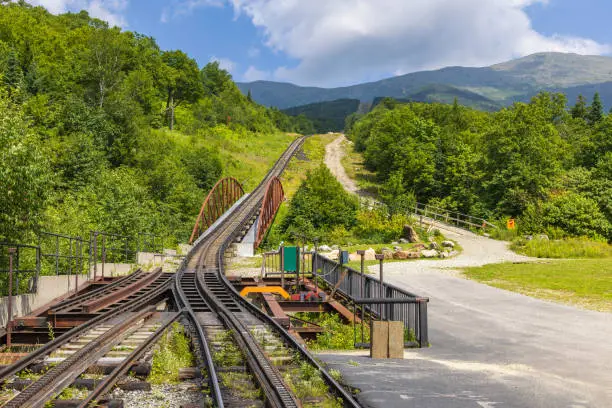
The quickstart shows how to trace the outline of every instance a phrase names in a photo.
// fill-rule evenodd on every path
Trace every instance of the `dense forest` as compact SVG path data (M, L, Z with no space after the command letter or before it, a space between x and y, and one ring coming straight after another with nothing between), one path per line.
M44 230L86 237L90 229L131 235L146 232L172 236L174 240L187 238L206 192L230 165L217 148L227 141L272 137L281 131L300 132L313 126L304 118L290 118L278 110L261 107L239 91L228 72L211 63L202 68L182 51L162 51L153 38L109 26L84 12L54 16L41 7L33 7L23 3L0 2L0 157L0 241L31 243L37 231Z
M364 116L353 115L347 119L346 132L355 144L355 149L363 153L366 167L375 173L381 185L381 195L390 207L401 210L405 203L422 202L498 220L504 225L507 217L518 218L519 233L547 233L552 238L571 236L585 236L597 239L612 240L612 114L606 115L597 93L590 105L581 97L570 110L563 94L540 93L528 103L518 103L494 113L481 112L455 104L451 105L412 103L404 104L388 99Z

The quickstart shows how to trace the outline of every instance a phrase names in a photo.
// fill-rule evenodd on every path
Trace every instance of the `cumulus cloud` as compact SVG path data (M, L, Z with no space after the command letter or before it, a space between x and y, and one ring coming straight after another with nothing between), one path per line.
M542 51L573 52L583 54L601 54L610 52L610 47L590 39L563 35L544 36L534 30L524 8L535 3L547 4L546 0L310 0L227 0L233 7L237 16L247 16L254 25L262 30L266 46L299 61L295 67L280 67L273 73L274 79L312 85L333 86L353 83L383 76L454 65L483 66Z
M221 58L214 56L210 57L210 62L219 62L219 68L223 69L227 71L233 75L237 67L237 64L233 61L227 58Z
M253 66L249 66L249 67L245 72L243 75L242 80L245 82L251 82L261 80L265 80L270 79L271 75L271 73L267 71L257 69L257 68Z
M204 7L222 7L226 4L224 0L173 0L171 4L163 9L160 19L162 23L166 23L173 19L178 17L191 15L196 9Z
M28 3L37 6L44 6L50 13L57 14L69 12L77 12L81 10L86 10L91 16L108 22L112 26L126 27L127 23L124 14L128 4L128 0L28 0Z

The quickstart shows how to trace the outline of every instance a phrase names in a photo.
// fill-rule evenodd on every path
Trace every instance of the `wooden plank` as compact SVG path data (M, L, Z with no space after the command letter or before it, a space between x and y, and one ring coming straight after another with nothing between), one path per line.
M370 357L374 359L386 359L388 356L388 349L389 327L388 322L384 321L373 321L372 323L371 340Z
M403 321L388 321L389 326L388 333L389 338L388 345L388 358L403 359L404 349L404 325Z

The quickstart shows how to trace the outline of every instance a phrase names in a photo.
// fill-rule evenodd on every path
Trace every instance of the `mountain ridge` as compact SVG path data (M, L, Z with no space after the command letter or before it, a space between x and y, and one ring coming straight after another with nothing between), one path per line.
M363 102L369 102L378 97L409 98L426 87L442 85L473 93L490 100L495 105L502 106L527 99L540 91L551 90L563 92L567 88L586 86L587 90L599 91L598 85L612 82L612 58L605 56L587 56L575 54L553 53L538 53L486 67L447 67L436 70L421 71L371 82L335 88L326 88L309 86L305 87L286 82L260 81L237 84L244 94L250 90L253 98L259 103L284 109L304 105L341 99L358 99ZM612 93L607 85L602 91L604 102L606 98L612 103ZM584 95L589 98L593 95Z

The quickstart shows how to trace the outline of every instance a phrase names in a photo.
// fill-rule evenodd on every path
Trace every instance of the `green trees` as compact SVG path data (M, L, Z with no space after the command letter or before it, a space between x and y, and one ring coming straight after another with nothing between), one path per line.
M142 231L186 239L203 198L222 173L231 174L235 166L209 145L224 146L223 140L239 139L246 134L251 138L278 137L274 118L281 122L287 118L287 127L293 129L295 123L280 112L274 112L247 99L238 89L228 73L213 62L200 70L196 62L181 51L162 51L152 38L115 28L82 12L54 16L41 7L33 7L24 2L0 2L0 239L28 243L38 229L86 236L91 229L129 235Z
M597 91L594 95L592 103L588 110L587 119L591 124L595 124L600 122L604 116L603 107L600 96Z
M355 225L358 206L357 199L345 191L326 166L322 166L308 173L306 179L300 186L291 201L288 213L283 222L282 228L287 234L296 233L304 234L311 238L318 236L320 237L330 233L333 227L343 227L348 229Z
M30 232L38 229L42 221L44 208L51 189L52 177L42 146L25 119L23 113L18 107L11 104L4 92L0 91L0 241L7 241L23 239L27 238Z
M175 109L182 102L195 102L202 94L203 90L203 86L200 79L199 70L196 62L181 51L168 51L162 53L161 58L165 65L162 72L161 82L167 93L166 109L167 121L170 130L174 129Z
M416 200L485 217L519 217L519 228L529 232L549 232L555 236L582 235L612 239L610 202L612 195L612 117L604 115L600 98L596 95L591 106L587 106L583 97L579 97L575 106L568 112L564 95L542 93L527 103L519 103L495 113L478 112L458 105L422 104L381 104L368 114L351 124L349 136L355 143L355 149L364 152L367 166L376 173L381 182L381 197L392 207L408 192L415 192Z

